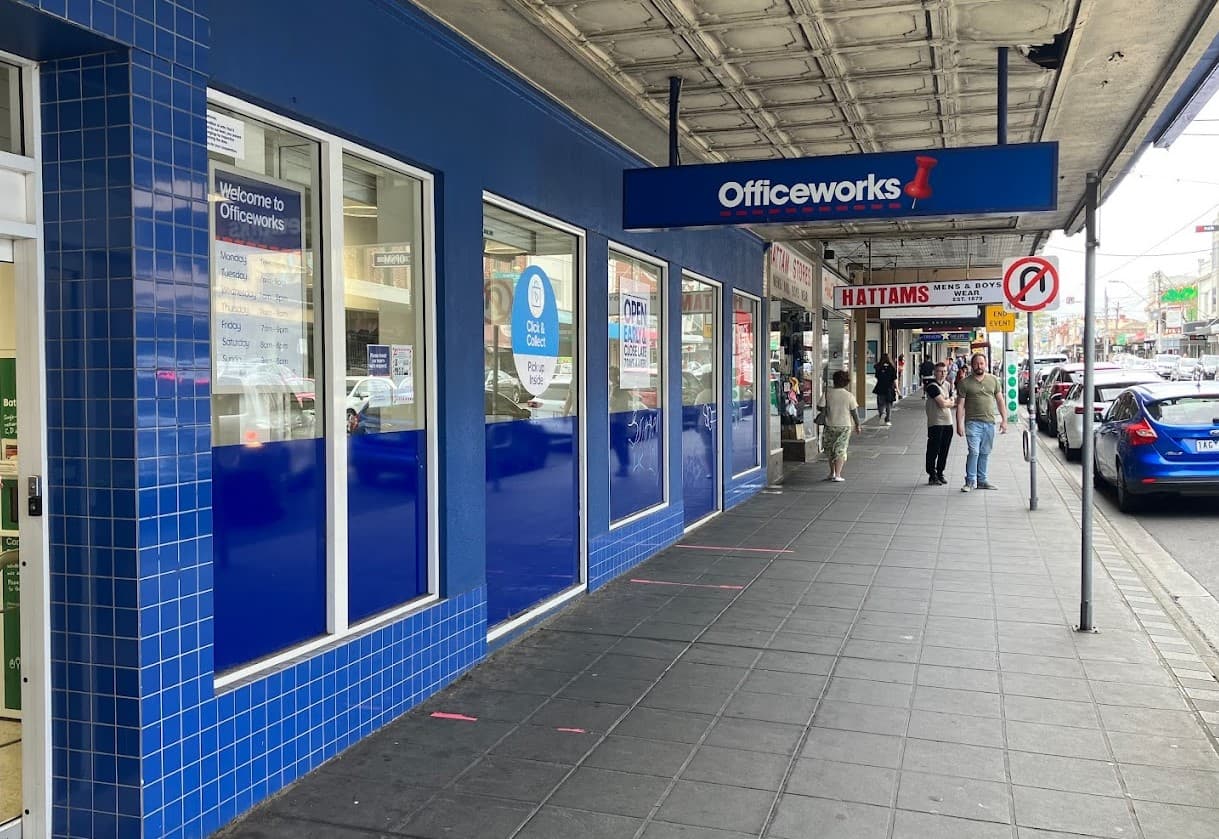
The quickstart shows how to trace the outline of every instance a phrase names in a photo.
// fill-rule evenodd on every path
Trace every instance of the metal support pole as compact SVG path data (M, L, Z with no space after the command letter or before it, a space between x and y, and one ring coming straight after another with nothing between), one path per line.
M1034 361L1035 355L1033 313L1027 314L1028 356L1029 380L1028 379L1029 417L1028 441L1030 476L1030 495L1029 504L1031 512L1037 510L1038 499L1037 494L1037 442L1036 409L1034 390L1036 371Z
M1081 522L1081 560L1080 631L1091 631L1093 627L1092 602L1092 553L1093 549L1094 449L1093 432L1094 416L1095 346L1095 317L1096 251L1098 247L1096 220L1099 186L1099 179L1097 173L1088 173L1087 178L1085 200L1085 224L1086 228L1084 330L1083 434L1081 454L1082 469Z
M998 47L998 84L997 107L997 145L1005 145L1007 141L1008 103L1008 47Z
M678 127L679 105L682 82L682 77L672 75L669 79L669 166L680 166L679 138Z

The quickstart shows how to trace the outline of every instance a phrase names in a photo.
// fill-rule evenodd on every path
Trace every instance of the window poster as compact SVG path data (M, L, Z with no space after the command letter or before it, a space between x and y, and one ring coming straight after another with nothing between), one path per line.
M620 386L625 389L646 388L651 386L651 350L649 334L650 296L646 290L626 290L625 283L619 295L619 360Z
M293 187L216 167L213 172L213 300L212 339L215 362L214 393L241 393L244 379L273 372L279 380L306 379L306 308L303 248L303 192Z
M390 374L394 384L392 400L394 405L411 404L415 401L414 386L414 369L413 346L405 344L395 344L390 346Z

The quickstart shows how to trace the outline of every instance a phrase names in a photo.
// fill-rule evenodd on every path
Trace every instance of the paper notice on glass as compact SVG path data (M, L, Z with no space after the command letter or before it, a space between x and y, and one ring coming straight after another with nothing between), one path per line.
M624 290L619 295L619 362L620 386L625 389L644 388L651 386L651 372L650 295L646 293L632 293Z
M243 121L208 109L206 119L206 138L208 151L232 157L236 160L244 159L245 126Z
M396 344L391 346L390 364L391 368L391 377L394 383L393 405L412 404L415 398L414 389L414 371L413 346Z
M217 168L213 174L213 210L215 237L213 247L213 298L212 341L215 375L212 388L214 393L241 393L245 385L265 387L288 386L291 380L306 378L306 307L305 268L303 256L302 192L290 186L268 182Z

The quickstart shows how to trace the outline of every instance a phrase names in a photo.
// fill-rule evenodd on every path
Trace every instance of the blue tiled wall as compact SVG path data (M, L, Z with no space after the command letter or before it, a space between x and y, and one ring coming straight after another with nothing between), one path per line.
M625 571L637 565L677 540L682 534L684 523L682 508L678 503L658 511L654 514L626 524L596 536L590 536L588 570L588 582L590 591L600 587Z
M52 701L54 828L57 835L86 836L132 835L140 816L140 719L139 574L136 518L138 484L135 453L135 346L132 307L132 201L130 151L130 64L124 54L62 60L42 66L42 96L49 473L48 477L51 548Z

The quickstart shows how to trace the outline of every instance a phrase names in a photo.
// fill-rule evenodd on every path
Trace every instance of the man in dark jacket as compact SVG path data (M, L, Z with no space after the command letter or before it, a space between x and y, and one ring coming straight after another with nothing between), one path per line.
M919 367L919 373L921 385L925 392L927 386L934 378L935 363L925 356Z

